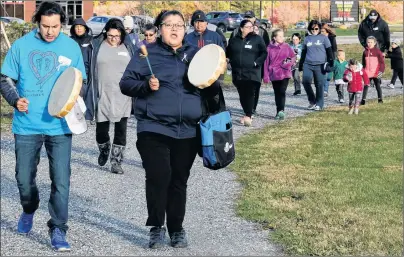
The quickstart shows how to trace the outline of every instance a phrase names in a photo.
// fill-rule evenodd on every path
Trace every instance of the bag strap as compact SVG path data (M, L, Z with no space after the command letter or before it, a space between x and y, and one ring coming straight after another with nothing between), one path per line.
M201 93L201 100L202 114L203 120L212 114L216 114L214 113L209 112L209 106L208 99L206 99ZM220 85L218 94L219 98L219 108L217 112L216 113L222 112L227 110L224 97L223 91L221 87Z

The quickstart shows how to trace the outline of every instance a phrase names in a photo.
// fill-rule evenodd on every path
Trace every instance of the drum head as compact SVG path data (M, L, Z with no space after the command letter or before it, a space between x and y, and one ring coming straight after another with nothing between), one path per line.
M49 100L48 107L48 111L51 116L58 117L60 118L65 116L73 107L79 95L82 85L82 77L81 72L77 69L73 67L69 67L60 75L55 84L52 90Z
M198 51L195 55L190 64L188 71L188 76L190 83L199 88L203 88L208 87L218 79L220 75L224 73L226 65L226 58L224 50L219 46L214 44L210 44L205 46Z
M81 134L87 131L87 125L84 114L86 110L86 107L84 102L82 98L78 97L77 101L73 108L65 117L65 119L67 123L69 128L73 134Z

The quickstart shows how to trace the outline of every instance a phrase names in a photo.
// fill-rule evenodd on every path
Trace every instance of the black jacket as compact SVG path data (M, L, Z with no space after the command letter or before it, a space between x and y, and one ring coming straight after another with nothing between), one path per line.
M98 75L96 70L96 66L99 50L104 39L104 35L102 32L100 35L93 39L92 43L93 49L92 53L91 64L89 73L91 74L91 83L87 83L87 87L84 94L84 101L86 105L87 109L85 115L86 120L90 120L95 121L96 114L99 98L99 94L98 87L99 89L98 80ZM129 37L130 36L126 36L123 43L126 47L128 51L130 56L132 57L134 53L134 46Z
M261 27L259 27L259 34L263 39L265 43L265 45L267 48L270 42L270 40L269 35L267 31ZM235 30L231 33L230 38L231 39L237 35L238 35L242 32L240 32L240 28L239 27L235 29L233 29Z
M386 57L391 59L391 68L394 70L402 70L403 68L403 58L401 50L401 49L399 46L395 48L392 48L392 51L388 51Z
M261 70L267 56L267 51L265 43L261 36L258 36L252 32L243 39L239 33L234 37L229 40L228 46L226 50L226 54L227 58L229 58L232 69L232 73L233 81L248 80L256 81L257 82L261 82Z
M337 35L328 35L328 38L331 44L331 48L334 55L334 58L332 59L336 59L336 53L338 49L337 47L336 36Z
M190 62L198 50L198 48L183 41L183 46L175 51L169 46L162 42L161 38L157 38L156 44L151 44L147 45L149 61L155 76L159 81L161 87L156 91L151 90L148 82L151 76L151 73L146 59L140 55L139 50L133 57L127 67L120 82L121 93L128 96L136 97L135 106L135 116L137 120L137 133L146 131L161 134L178 139L192 138L197 136L197 124L202 116L202 97L206 100L213 97L217 94L221 84L217 81L209 87L202 90L198 89L189 82L187 73Z
M366 41L367 37L372 36L374 36L377 40L379 45L379 49L383 52L389 49L390 45L390 33L388 25L380 16L379 12L378 14L378 18L374 23L369 19L369 15L362 21L358 29L358 36L359 40L363 47L366 47ZM378 11L372 10L369 14L373 12L377 12Z
M78 43L81 49L87 77L87 85L91 85L91 61L93 48L92 43L93 38L92 33L92 29L87 26L85 21L81 18L77 18L73 23L70 30L70 37ZM85 35L79 36L76 34L74 29L75 25L83 25L86 29Z

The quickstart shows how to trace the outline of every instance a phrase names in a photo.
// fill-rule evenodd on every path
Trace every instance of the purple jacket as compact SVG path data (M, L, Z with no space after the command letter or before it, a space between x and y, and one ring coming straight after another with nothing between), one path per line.
M291 78L292 76L291 67L296 63L296 57L294 52L291 48L287 43L278 44L272 41L267 48L268 54L264 64L264 78L263 76L264 83L269 83L269 81L275 81L282 80L286 78Z

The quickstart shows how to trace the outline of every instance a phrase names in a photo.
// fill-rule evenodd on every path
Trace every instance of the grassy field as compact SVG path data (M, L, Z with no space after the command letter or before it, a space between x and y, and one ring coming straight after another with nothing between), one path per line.
M347 107L337 107L267 127L260 132L242 137L237 143L237 158L230 168L236 172L243 187L242 193L237 206L238 214L247 219L261 223L264 228L274 230L270 237L283 246L287 254L298 255L335 255L402 256L403 252L403 108L403 96L387 99L383 105L372 102L368 105L362 107L358 116L347 116Z

